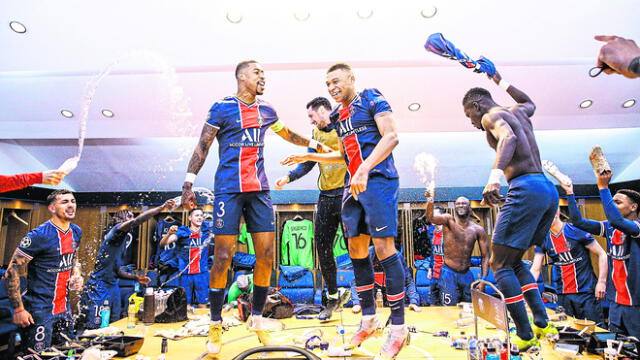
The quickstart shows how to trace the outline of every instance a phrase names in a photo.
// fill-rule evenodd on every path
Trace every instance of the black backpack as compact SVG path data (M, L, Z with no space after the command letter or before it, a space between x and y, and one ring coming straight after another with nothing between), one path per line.
M283 295L275 288L270 287L267 296L263 312L263 317L267 318L280 319L291 318L293 314L294 307L290 300ZM237 299L239 316L242 321L246 321L251 314L253 293L242 293Z

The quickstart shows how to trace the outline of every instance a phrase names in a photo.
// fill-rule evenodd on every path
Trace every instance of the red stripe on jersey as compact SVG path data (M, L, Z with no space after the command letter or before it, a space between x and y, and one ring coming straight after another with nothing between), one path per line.
M66 311L67 297L67 289L69 278L70 278L71 270L66 270L68 271L58 272L56 276L55 287L55 291L53 301L53 305L52 314L55 315L62 313Z
M201 272L200 266L201 254L201 248L197 247L195 248L191 247L189 250L189 270L188 274L197 274ZM200 239L200 232L190 234L190 247L192 244L191 239Z
M58 234L59 241L60 255L72 253L74 252L73 245L73 231L70 229L65 233L57 229L56 230Z
M361 292L373 289L374 288L374 284L369 284L371 285L365 285L360 287L356 287L356 291L359 292Z
M433 244L436 245L440 245L442 244L443 236L443 231L434 231L433 240Z
M259 114L258 110L258 106L252 106L250 107L242 103L239 103L240 107L240 113L242 125L242 128L253 128L260 127L258 120ZM255 138L254 141L258 141Z
M386 275L383 273L385 272L374 272L374 282L379 285L381 286L385 286L386 282Z
M573 293L577 293L577 274L575 264L568 265L564 265L560 266L563 288L563 293L568 294ZM565 236L564 235L564 230L557 235L557 236L552 233L550 234L553 245L556 253L558 254L567 252L570 253L570 251L567 245Z
M355 133L350 135L343 140L345 152L349 160L349 163L347 168L351 177L353 177L363 161L359 142Z
M239 162L240 168L240 186L241 192L260 191L262 190L261 184L258 175L257 164L259 151L259 147L242 147L240 150Z
M441 269L444 264L444 257L441 255L434 255L434 266L433 273L432 277L438 279L440 278Z
M630 291L627 285L628 277L628 273L624 259L623 260L612 259L612 280L616 293L615 302L622 305L632 306L632 304ZM624 243L624 235L621 231L616 229L613 233L611 239L612 246L622 246Z

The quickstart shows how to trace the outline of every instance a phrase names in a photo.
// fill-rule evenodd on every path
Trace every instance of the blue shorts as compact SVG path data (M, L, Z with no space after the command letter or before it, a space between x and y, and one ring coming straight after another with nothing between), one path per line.
M441 304L445 306L452 306L462 301L467 302L471 302L470 289L470 285L475 279L473 273L469 270L463 273L454 270L443 264L440 274L440 278L437 280L440 293Z
M180 279L180 286L184 288L185 292L186 292L187 304L208 304L209 284L209 272L203 272L196 274L183 274Z
M558 194L554 185L542 174L525 174L510 180L506 201L499 213L492 242L498 244L522 250L526 250L535 245L541 245L547 236L558 207Z
M60 335L61 333L72 339L75 338L74 329L74 322L72 316L71 311L67 311L56 315L51 315L51 309L35 310L29 309L35 324L20 329L23 349L31 348L39 352L53 345L63 344L66 340Z
M581 292L583 293L563 294L558 294L558 299L557 304L565 309L566 314L578 319L586 319L594 321L595 323L599 323L603 321L602 309L599 302L597 301L593 292Z
M249 233L264 232L271 232L275 230L273 209L271 197L268 191L260 191L257 192L215 194L213 230L215 235L236 235L240 233L240 219L243 215Z
M85 329L95 329L100 328L101 322L100 308L107 299L110 309L110 323L119 320L121 315L122 310L120 294L120 289L117 283L113 285L99 281L95 283L88 282L85 287L85 290L82 294L80 300L80 308L86 317Z
M366 234L370 235L374 238L380 238L393 237L397 236L398 212L398 194L399 182L397 178L389 179L383 176L372 175L369 178L366 191L362 193L358 194L358 200L354 199L353 195L348 193L349 187L345 187L342 204L342 220L345 232L345 237L350 238L355 237L361 234Z
M438 279L432 278L430 283L429 302L430 305L441 305L440 289L439 288L438 283Z
M631 306L621 305L614 302L610 302L609 315L609 330L612 332L626 334L640 339L640 306Z

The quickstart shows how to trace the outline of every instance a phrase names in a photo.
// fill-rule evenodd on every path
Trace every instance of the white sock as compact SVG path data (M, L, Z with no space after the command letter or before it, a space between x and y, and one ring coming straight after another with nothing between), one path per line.
M393 323L390 327L392 332L399 332L404 331L405 327L405 325L403 324L397 325L393 325Z
M211 320L210 321L210 326L215 325L223 324L222 323L222 321L218 320L217 321Z
M338 299L339 297L339 293L337 292L334 294L327 294L327 298L330 299Z

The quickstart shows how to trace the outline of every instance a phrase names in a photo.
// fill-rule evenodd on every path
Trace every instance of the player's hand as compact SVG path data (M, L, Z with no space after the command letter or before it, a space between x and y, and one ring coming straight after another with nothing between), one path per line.
M147 276L143 275L139 275L138 277L137 275L137 282L143 285L147 286L151 281L151 279Z
M333 151L335 150L326 145L321 143L318 143L318 145L316 149L317 152L322 153L328 153Z
M435 198L435 189L433 190L426 189L424 193L425 198L429 201L433 201Z
M13 322L13 323L18 326L23 328L34 324L34 321L32 316L26 309L22 309L24 310L16 313L14 309Z
M488 78L493 81L497 84L502 80L502 78L498 71L496 71L493 76L491 76L487 75Z
M356 200L358 200L357 195L367 190L368 174L370 172L361 165L358 169L354 175L350 180L350 184L349 192L353 195Z
M486 284L482 283L480 283L477 288L478 288L479 291L484 293L485 291Z
M604 281L598 281L596 286L595 289L595 296L597 300L601 300L605 298L606 290L606 282Z
M602 46L598 55L597 66L602 67L605 63L612 69L606 69L603 71L607 74L619 73L628 78L635 78L639 76L629 70L629 64L634 58L640 56L640 49L634 41L632 40L616 36L609 36L600 35L595 36L595 40L606 42L606 44Z
M361 310L362 310L360 305L354 305L351 310L352 312L352 313L356 314L361 312Z
M172 225L169 229L168 231L168 235L172 235L176 233L178 229L178 226L177 225Z
M409 305L409 310L416 312L420 312L422 311L420 307L416 304L413 304L413 303Z
M290 182L289 177L288 175L284 175L276 180L275 185L275 190L281 190L284 186Z
M495 183L491 184L487 184L483 191L483 199L481 203L484 205L488 205L493 206L499 205L501 198L502 200L502 196L500 193L500 183Z
M306 159L307 154L305 153L301 153L303 154L293 154L288 156L283 160L279 163L284 166L289 166L302 163L307 161L307 157Z
M165 210L171 210L175 208L175 201L172 199L168 199L170 200L165 201L162 207L164 211Z
M567 195L569 195L574 194L573 185L573 183L572 183L568 185L563 183L564 182L559 182L560 187L565 191Z
M193 191L192 190L192 184L188 182L183 183L182 192L182 197L181 201L182 205L185 210L191 210L197 207L197 202L196 197Z
M62 171L56 170L46 170L48 171L44 171L42 177L43 177L42 184L51 185L57 185L64 179L65 175L66 174Z
M599 190L606 189L609 187L609 184L612 177L612 172L610 171L604 171L603 173L599 174L596 173L597 181L597 185Z

